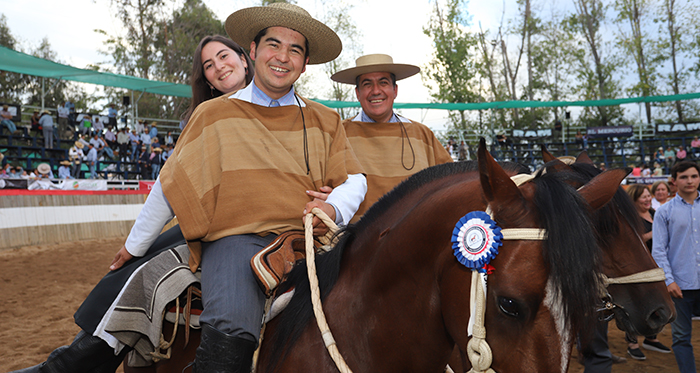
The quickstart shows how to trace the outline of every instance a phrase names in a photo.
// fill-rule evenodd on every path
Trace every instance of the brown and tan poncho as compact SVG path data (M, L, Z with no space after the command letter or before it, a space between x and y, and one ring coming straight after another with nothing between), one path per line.
M411 175L425 168L435 165L453 161L449 154L437 139L431 130L421 123L412 121L403 123L406 128L415 156L415 164L412 169L408 170L403 166L410 168L413 163L413 154L405 136L401 135L400 123L385 123L361 122L346 120L343 125L353 149L366 173L368 191L352 221L356 221L382 196Z
M316 190L325 185L336 187L344 182L349 174L364 173L349 144L337 112L305 99L304 116L308 141L309 174L305 163L302 118L299 106L263 107L236 99L221 97L199 104L180 137L175 151L163 168L160 175L164 193L179 220L182 231L191 251L190 266L194 271L201 261L201 242L213 241L230 235L279 233L294 229L302 229L302 211L311 198L305 194L305 190Z

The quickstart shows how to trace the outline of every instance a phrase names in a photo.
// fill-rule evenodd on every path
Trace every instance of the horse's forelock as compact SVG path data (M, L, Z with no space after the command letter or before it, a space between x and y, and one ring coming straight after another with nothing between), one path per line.
M544 174L533 180L537 187L535 194L535 203L541 228L546 229L548 233L543 246L543 256L550 270L550 280L559 293L565 319L569 321L572 330L588 330L587 325L592 325L592 311L591 305L595 303L598 293L598 287L590 284L599 284L598 274L600 269L600 254L586 203L573 188L567 185L553 174Z

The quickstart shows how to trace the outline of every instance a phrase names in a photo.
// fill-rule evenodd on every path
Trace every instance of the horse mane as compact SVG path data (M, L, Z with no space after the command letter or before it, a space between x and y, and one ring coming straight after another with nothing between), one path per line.
M539 219L539 225L547 231L547 237L543 244L543 257L550 271L549 279L555 286L558 300L563 307L563 315L574 332L588 333L594 322L595 313L591 305L596 303L599 287L590 285L600 283L601 256L590 217L587 212L589 207L586 201L556 173L537 174L532 181L536 186L534 201ZM561 208L561 206L573 206L570 208Z
M543 174L532 180L536 185L535 202L540 226L548 231L547 239L543 243L543 257L550 271L550 277L556 286L566 319L571 321L575 331L584 329L587 324L593 325L590 306L596 299L598 288L590 284L599 282L596 272L589 268L600 268L600 254L586 213L587 204L572 187L550 174ZM327 296L337 281L345 248L353 242L359 233L369 228L387 210L417 189L433 181L449 176L479 170L475 161L442 164L425 169L411 176L377 201L356 224L351 224L339 232L339 241L330 252L315 257L322 301ZM275 331L266 342L272 344L267 369L273 371L278 363L284 360L291 346L296 342L313 316L308 278L304 262L299 262L290 273L286 281L279 286L278 294L294 288L295 293L284 311L277 316ZM511 162L503 165L508 174L530 173L527 167ZM562 204L578 207L562 209Z
M618 213L629 223L632 228L639 232L643 232L643 225L640 217L633 202L627 193L620 187L616 192L611 202L605 205L600 209L596 211L594 216L595 226L600 242L610 242L610 239L619 235L621 230L620 223L618 219ZM570 165L574 174L577 175L576 181L582 184L584 184L602 172L594 166L586 163L575 163ZM601 245L601 247L606 247L606 245Z

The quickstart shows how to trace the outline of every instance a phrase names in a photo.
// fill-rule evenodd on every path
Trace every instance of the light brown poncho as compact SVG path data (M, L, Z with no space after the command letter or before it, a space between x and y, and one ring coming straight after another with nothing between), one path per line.
M263 107L239 100L222 97L210 100L198 106L180 137L174 153L166 163L160 175L164 193L179 220L182 231L191 251L189 266L195 271L201 260L201 242L213 241L230 235L279 233L294 229L302 229L302 211L311 198L305 194L305 190L319 190L320 186L328 185L334 188L346 181L348 174L364 173L349 144L337 113L319 104L305 100L304 116L307 132L310 171L308 175L305 162L302 117L299 106Z
M411 175L425 168L435 165L453 161L449 154L438 140L430 129L418 122L404 122L415 156L415 164L412 169L407 170L413 163L413 155L406 136L402 136L399 123L388 123L358 122L350 120L345 120L343 125L355 153L366 173L368 190L363 202L351 222L356 221L382 196Z

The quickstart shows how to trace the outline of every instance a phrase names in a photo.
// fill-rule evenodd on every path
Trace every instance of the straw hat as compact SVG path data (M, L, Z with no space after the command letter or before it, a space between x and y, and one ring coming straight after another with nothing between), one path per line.
M576 158L572 156L564 155L566 156L562 156L558 157L559 160L568 165L570 165L576 162Z
M46 163L42 163L38 165L36 170L41 174L49 174L51 171L51 167Z
M82 149L84 148L84 144L83 143L79 141L75 141L74 144L77 148Z
M153 127L157 126L157 121L156 123L155 121L151 123L151 126L155 126Z
M70 161L66 160L64 160L59 163L62 165L69 166L71 165Z
M162 149L159 147L154 147L153 150L155 152L162 152Z
M40 113L43 114L50 114L49 110L44 110Z
M307 39L309 47L309 64L320 64L334 60L340 53L342 49L342 42L336 33L330 28L314 18L304 9L296 5L285 3L274 3L267 6L244 8L233 13L226 19L225 28L228 36L237 43L248 49L255 37L259 32L269 27L279 26L289 28L300 33Z
M356 61L356 67L346 69L338 72L332 75L331 79L337 82L355 85L357 77L363 74L374 72L388 72L394 74L397 81L414 75L421 71L418 66L406 64L395 64L391 56L384 54L371 54L359 57Z

